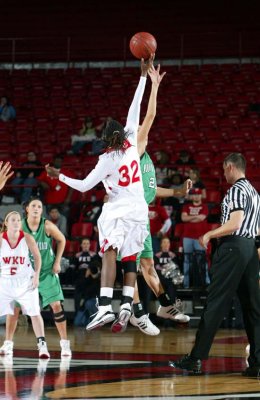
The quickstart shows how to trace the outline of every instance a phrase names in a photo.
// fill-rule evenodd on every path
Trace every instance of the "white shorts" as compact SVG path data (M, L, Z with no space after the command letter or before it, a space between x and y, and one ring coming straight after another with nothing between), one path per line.
M23 314L30 316L35 316L40 315L39 295L38 288L32 290L32 281L31 277L0 277L0 316L9 314L14 315L15 302L18 302L20 304Z
M102 213L98 221L99 238L100 248L100 257L110 247L117 249L122 258L136 254L142 251L144 247L144 242L149 233L147 229L148 212L148 208L144 207L140 207L133 205L132 206L130 211L124 215L121 215L119 208L114 209L109 203L104 203Z

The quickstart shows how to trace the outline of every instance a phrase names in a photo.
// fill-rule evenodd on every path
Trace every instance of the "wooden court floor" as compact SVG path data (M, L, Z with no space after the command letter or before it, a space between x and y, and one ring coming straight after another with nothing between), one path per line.
M59 341L56 329L52 327L46 327L46 336L51 357L50 361L38 360L35 338L30 328L18 327L15 338L15 349L13 358L7 357L0 357L0 399L138 399L225 399L256 398L260 397L260 379L241 377L241 371L246 367L245 358L245 348L247 341L243 330L220 330L216 336L209 361L203 363L203 374L199 376L191 376L179 370L173 370L168 364L168 360L173 360L190 351L196 330L189 328L162 328L159 336L152 337L145 335L131 326L124 334L112 334L108 325L99 330L88 333L82 328L69 328L69 335L74 356L69 360L60 358ZM4 338L4 327L0 327L0 334L1 344Z

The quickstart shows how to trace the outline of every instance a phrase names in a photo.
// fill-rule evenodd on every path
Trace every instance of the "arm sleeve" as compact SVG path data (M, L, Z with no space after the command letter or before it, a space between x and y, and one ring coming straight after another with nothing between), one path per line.
M129 109L125 130L129 132L132 136L135 142L137 142L137 132L139 123L140 115L140 108L147 78L141 76L139 82L138 86L135 93L133 100Z
M106 160L102 158L103 159L99 159L99 161L96 166L89 174L85 179L81 180L70 178L61 173L59 176L59 180L72 188L77 190L81 192L85 192L91 189L108 176L111 168L111 160L107 159Z
M168 218L164 223L161 229L159 230L163 233L162 234L168 233L167 232L170 228L172 224L172 222L170 218Z

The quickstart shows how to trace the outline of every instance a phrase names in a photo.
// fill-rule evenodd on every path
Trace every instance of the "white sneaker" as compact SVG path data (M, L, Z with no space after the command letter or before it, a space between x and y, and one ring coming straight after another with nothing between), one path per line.
M125 303L120 306L120 311L117 319L113 324L111 328L111 329L113 333L122 333L126 330L128 322L131 316L131 306L129 303Z
M44 341L40 341L37 345L37 346L39 353L39 358L42 359L46 359L50 358L50 355L48 351L46 342Z
M70 340L66 340L62 339L64 340L60 340L61 352L61 357L71 357L72 355L72 353L70 347Z
M157 311L157 316L162 317L160 318L170 319L177 322L185 323L189 322L190 318L189 316L183 313L183 308L182 303L178 298L175 303L174 305L166 306L168 307L163 306L159 306L158 310Z
M13 345L14 345L13 341L7 340L5 340L3 344L0 348L0 355L13 355Z
M148 335L155 336L155 335L159 335L160 331L156 326L152 323L147 314L140 317L141 318L136 318L133 313L132 316L130 318L130 323L134 326L138 327L142 332Z
M92 321L87 325L86 330L88 331L96 329L101 327L106 324L115 320L115 315L113 312L111 305L107 306L99 306L99 309Z

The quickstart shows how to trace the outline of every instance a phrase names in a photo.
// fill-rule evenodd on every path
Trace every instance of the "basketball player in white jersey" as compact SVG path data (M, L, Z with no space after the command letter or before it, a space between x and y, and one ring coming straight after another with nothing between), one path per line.
M108 195L108 200L104 205L98 223L100 248L103 258L102 263L100 301L98 313L88 325L86 330L93 330L115 320L115 315L111 307L116 271L116 263L117 253L121 256L124 267L124 280L121 305L118 318L112 325L112 332L121 332L125 330L131 314L131 306L133 299L136 276L136 256L143 248L143 244L147 235L148 207L145 201L140 168L140 160L137 148L137 133L139 124L140 108L146 82L147 72L151 65L153 57L146 63L142 60L141 65L141 77L128 113L125 129L119 122L112 120L105 129L103 137L106 147L105 153L99 157L97 165L84 180L73 179L63 175L57 170L47 165L46 169L49 176L54 177L59 177L59 180L71 187L82 192L89 190L102 181Z
M15 211L11 211L5 218L0 239L0 316L10 314L14 314L15 303L18 302L21 306L23 314L30 316L37 339L37 344L39 352L39 358L50 358L48 351L44 335L44 326L40 311L38 287L39 283L39 275L41 267L41 259L39 250L34 238L21 230L21 218L19 213ZM7 339L1 349L1 354L8 355L12 355L13 351L13 342ZM29 249L34 258L34 270L32 267L29 256Z

